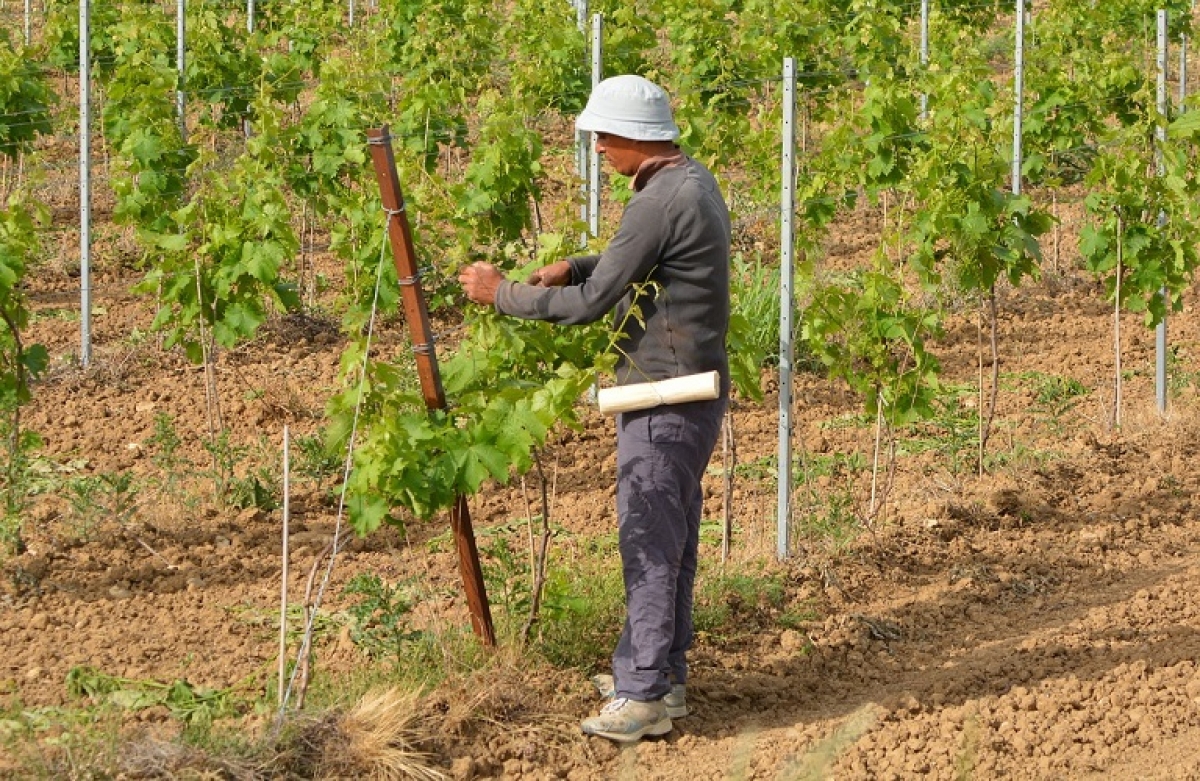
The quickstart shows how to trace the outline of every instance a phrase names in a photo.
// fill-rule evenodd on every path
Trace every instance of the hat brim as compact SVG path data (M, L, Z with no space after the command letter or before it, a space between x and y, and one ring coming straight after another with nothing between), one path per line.
M585 109L576 120L576 127L579 131L611 134L632 140L651 141L674 141L680 137L680 129L672 122L640 122L606 117L595 112Z

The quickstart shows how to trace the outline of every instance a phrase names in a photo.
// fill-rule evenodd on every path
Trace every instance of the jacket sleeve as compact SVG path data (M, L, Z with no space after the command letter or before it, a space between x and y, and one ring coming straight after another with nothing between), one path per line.
M585 257L572 262L572 284L562 287L544 288L508 281L501 283L496 295L495 308L500 313L525 319L543 320L560 324L587 324L603 318L623 297L631 284L645 280L660 260L667 244L669 222L662 213L661 205L653 198L639 198L635 195L625 209L617 233L587 276L576 283L576 274L586 273Z
M572 274L570 284L574 285L581 284L592 274L600 258L600 255L590 255L571 258L567 260Z

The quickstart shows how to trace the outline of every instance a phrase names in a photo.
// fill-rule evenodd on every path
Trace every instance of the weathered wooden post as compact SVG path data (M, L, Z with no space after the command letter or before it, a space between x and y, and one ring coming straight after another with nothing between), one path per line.
M446 409L446 402L436 358L433 334L416 264L411 231L402 194L388 127L367 130L370 151L381 193L383 207L388 215L388 235L396 268L406 320L409 326L422 394L428 409ZM486 646L495 646L495 634L466 497L459 494L450 513L450 520L474 631Z

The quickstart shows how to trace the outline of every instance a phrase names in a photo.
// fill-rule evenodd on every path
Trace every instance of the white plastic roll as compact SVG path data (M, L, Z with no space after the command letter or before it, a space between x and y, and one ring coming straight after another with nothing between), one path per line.
M717 399L720 391L720 377L718 371L714 371L653 382L627 385L600 389L597 396L600 413L611 414L650 408L665 404L672 404Z

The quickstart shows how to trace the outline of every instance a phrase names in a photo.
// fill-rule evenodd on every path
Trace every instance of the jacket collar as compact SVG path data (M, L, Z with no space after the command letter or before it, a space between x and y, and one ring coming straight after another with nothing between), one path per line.
M682 150L678 149L672 154L651 157L642 162L633 178L632 187L635 192L640 192L657 172L665 168L682 164L687 159Z

